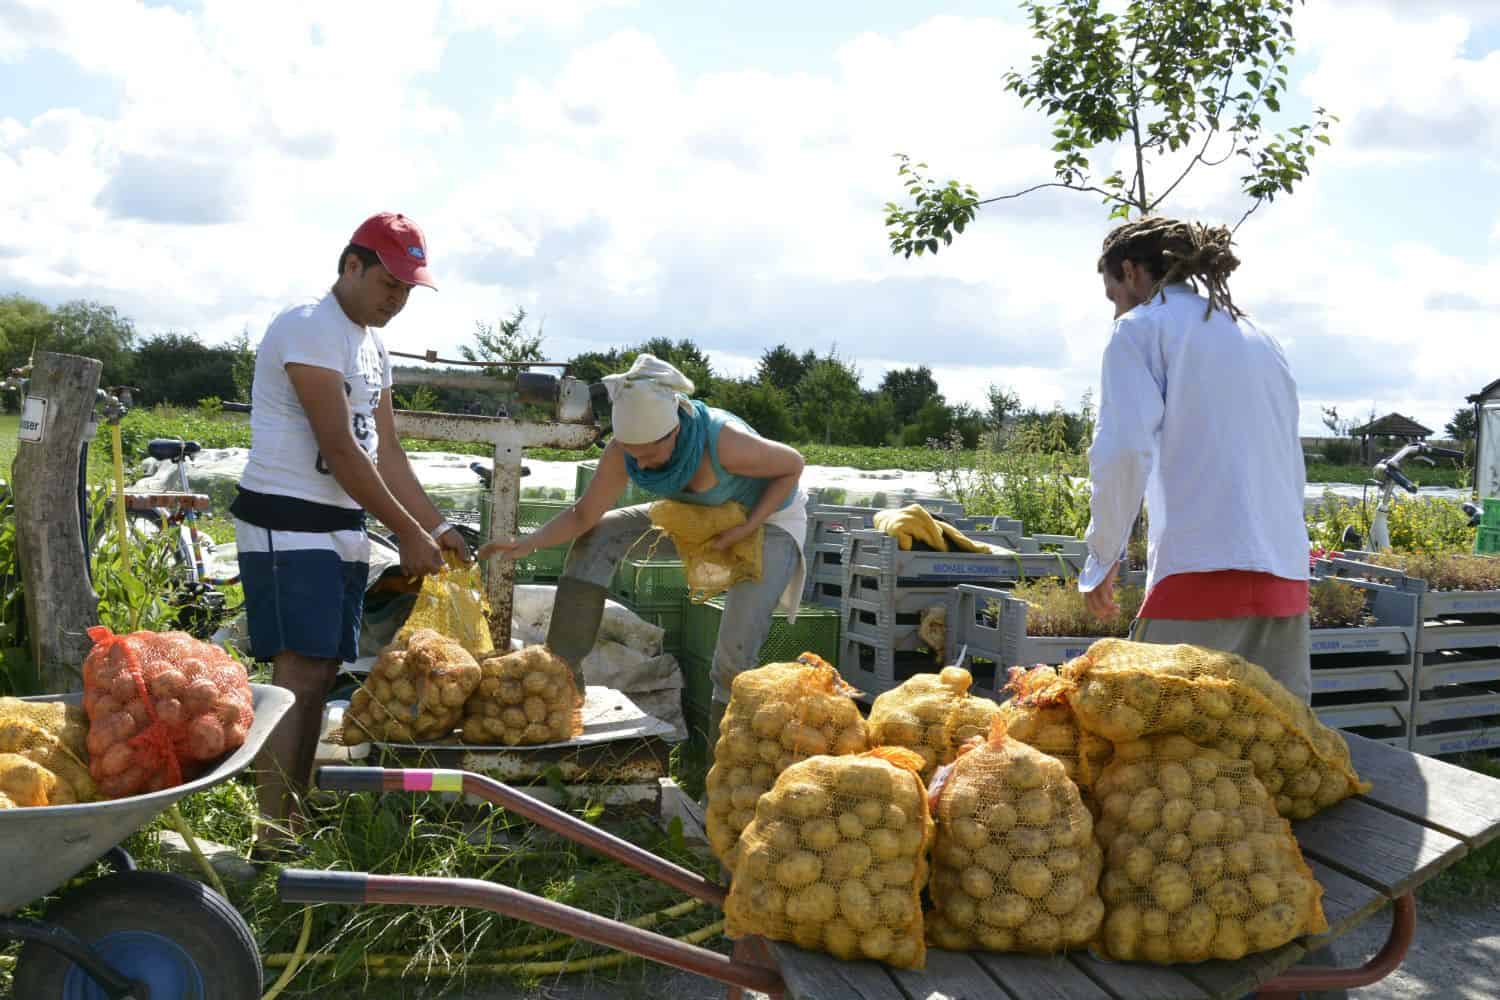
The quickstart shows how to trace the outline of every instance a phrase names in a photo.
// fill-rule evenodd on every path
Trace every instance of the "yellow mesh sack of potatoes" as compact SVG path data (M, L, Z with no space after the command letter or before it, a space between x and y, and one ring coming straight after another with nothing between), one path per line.
M1098 780L1095 791L1101 810L1095 833L1105 852L1105 869L1099 888L1107 913L1097 946L1106 958L1161 963L1231 960L1278 947L1300 936L1328 930L1321 904L1322 889L1305 863L1287 820L1278 815L1270 796L1248 763L1196 745L1180 734L1116 745L1116 756Z
M583 733L580 700L568 664L542 645L534 645L503 656L492 656L479 662L480 681L464 705L463 741L468 744L491 745L516 745L567 741Z
M855 754L869 750L866 724L851 696L855 691L844 682L833 667L813 654L803 654L796 663L771 664L736 675L707 778L706 830L712 850L726 867L734 868L734 848L742 830L753 820L758 799L772 787L780 773L792 764L818 754Z
M993 700L968 694L973 678L969 671L950 665L937 674L918 674L876 698L867 721L871 746L902 746L917 752L923 759L922 777L929 780L939 765L951 763L960 747L969 739L987 734L999 707Z
M14 772L8 780L0 777L0 784L24 785L29 791L7 796L11 805L59 805L93 801L99 797L97 787L89 773L87 748L88 718L83 707L58 701L35 702L5 697L0 699L0 755L16 759L0 764L0 772ZM20 801L37 798L36 789L44 788L43 801ZM42 769L52 780L36 774L32 768Z
M490 610L485 596L478 563L463 565L452 551L444 551L447 568L443 572L424 576L414 607L394 641L400 642L417 630L430 629L456 641L477 660L494 652L488 619Z
M1061 683L1055 666L1039 665L1031 668L1012 667L1005 690L1010 697L1000 705L1000 715L1006 720L1008 737L1038 749L1061 762L1069 779L1086 795L1097 777L1113 755L1113 745L1107 740L1080 727L1066 696L1066 686Z
M843 960L874 959L899 968L922 968L926 961L920 893L928 877L926 854L934 833L925 788L918 774L922 758L903 748L886 747L851 756L816 756L789 766L759 803L737 846L738 864L725 907L726 933L733 938L757 935L828 953Z
M1105 912L1096 890L1102 865L1100 849L1093 839L1093 819L1059 760L1006 736L1005 720L996 718L987 739L976 739L933 781L932 808L937 828L930 893L935 909L927 919L928 943L949 950L1015 951L1048 954L1085 946L1094 939Z
M1371 787L1355 774L1344 738L1318 720L1310 708L1259 667L1233 654L1187 645L1155 645L1105 638L1063 668L1060 676L1071 690L1067 697L1082 727L1117 744L1158 734L1181 733L1197 745L1214 747L1230 758L1249 760L1282 816L1298 820Z
M715 549L712 542L721 532L745 524L747 517L744 506L733 501L717 506L707 506L663 499L651 504L650 513L653 524L671 539L683 564L690 600L701 603L728 590L741 581L757 581L761 578L764 528L759 528L726 550Z
M440 740L449 736L463 716L465 703L480 681L480 667L459 642L432 629L418 629L400 637L381 652L364 684L353 694L342 740L348 745L369 740L400 743Z

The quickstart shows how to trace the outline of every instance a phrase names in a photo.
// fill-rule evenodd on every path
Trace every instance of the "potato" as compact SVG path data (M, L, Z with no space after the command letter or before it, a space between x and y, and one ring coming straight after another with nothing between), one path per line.
M1225 851L1218 846L1208 845L1199 848L1193 852L1189 862L1189 870L1194 884L1200 888L1206 888L1219 882L1223 876L1226 862Z
M786 815L795 819L804 820L820 816L828 809L829 796L820 786L811 783L804 782L778 787L771 795L778 809Z
M985 868L977 866L972 866L964 869L961 874L961 885L964 891L977 900L988 899L995 891L995 879L993 874Z
M1167 862L1157 867L1150 877L1150 887L1151 895L1159 905L1170 913L1176 913L1187 907L1191 901L1193 893L1193 885L1188 870L1180 864L1173 862Z
M1141 915L1139 909L1133 905L1127 904L1115 908L1105 917L1103 925L1103 936L1105 947L1110 957L1122 961L1134 960L1137 956L1141 937Z
M1212 843L1222 837L1224 825L1224 814L1216 809L1204 809L1194 814L1189 824L1188 835L1195 845L1200 845Z
M978 916L980 904L967 894L961 893L944 893L938 912L943 919L958 928L971 928L979 918ZM990 904L986 899L985 904Z
M836 821L837 830L840 836L850 840L859 840L865 835L865 825L854 812L841 812Z
M1043 855L1050 849L1051 841L1046 832L1027 828L1015 828L1006 835L1005 845L1013 855L1025 857Z
M1137 846L1129 850L1123 862L1121 869L1129 880L1137 886L1148 886L1156 869L1156 858L1150 850L1143 846Z
M898 858L901 854L901 843L899 835L890 829L879 828L868 831L865 836L864 840L869 846L873 855L877 860L886 861Z
M1042 860L1033 857L1019 858L1012 864L1008 877L1011 886L1017 892L1030 899L1039 899L1051 889L1053 882L1053 874Z
M1024 792L1016 801L1016 809L1019 822L1033 826L1044 826L1051 822L1055 814L1054 803L1047 789L1036 788Z
M838 911L838 895L834 887L826 882L815 882L798 892L789 893L786 904L786 914L788 919L794 923L823 923L832 919Z
M775 876L778 883L789 889L800 889L818 880L822 872L822 863L818 856L806 851L799 851L793 853L776 865Z
M860 957L860 936L858 929L843 921L833 919L823 929L823 945L832 956L847 961L854 960Z
M1084 900L1070 913L1062 918L1061 925L1064 946L1070 948L1079 948L1093 940L1099 929L1104 917L1104 905L1096 896L1086 896Z
M1052 915L1061 917L1070 913L1081 904L1086 894L1086 887L1083 879L1075 875L1054 877L1051 893L1043 899L1044 908Z
M815 852L825 852L839 842L840 834L834 821L823 817L818 817L804 823L801 828L801 840L804 845Z
M860 877L870 869L873 861L873 854L868 845L861 841L851 841L845 840L836 845L826 854L824 862L826 876L833 881Z
M965 818L953 821L946 826L947 835L969 850L978 850L989 843L989 830L975 819Z

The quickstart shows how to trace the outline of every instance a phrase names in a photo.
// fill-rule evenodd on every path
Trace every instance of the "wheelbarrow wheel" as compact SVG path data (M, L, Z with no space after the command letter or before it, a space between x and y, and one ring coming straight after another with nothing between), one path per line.
M264 982L259 954L252 933L241 916L228 902L198 882L180 876L156 872L130 871L101 878L65 895L49 908L45 921L64 927L90 946L110 967L128 978L149 984L151 1000L259 1000ZM15 996L47 1000L95 1000L106 995L84 971L52 949L29 941L18 955L14 976Z

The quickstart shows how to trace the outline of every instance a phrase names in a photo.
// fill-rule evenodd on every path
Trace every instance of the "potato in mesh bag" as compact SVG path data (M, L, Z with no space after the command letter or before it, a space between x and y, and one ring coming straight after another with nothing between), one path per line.
M1072 689L1068 699L1083 727L1117 744L1158 734L1181 733L1199 745L1215 748L1230 758L1248 760L1283 816L1299 820L1371 787L1355 774L1344 738L1318 720L1310 708L1259 667L1233 654L1187 645L1156 645L1105 638L1065 666L1060 675Z
M772 787L780 773L793 763L818 754L839 755L861 753L869 749L866 724L851 696L855 691L843 682L835 668L813 654L805 653L794 663L771 664L736 675L707 778L706 831L715 854L726 867L733 868L735 842L754 816L758 799Z
M1039 665L1031 668L1011 668L1006 690L1010 698L1001 704L999 714L1005 719L1009 738L1034 747L1061 762L1068 777L1086 797L1094 781L1113 755L1113 745L1107 740L1081 727L1066 697L1066 685L1060 681L1055 666Z
M583 728L578 696L568 664L542 645L533 645L506 655L486 658L479 663L480 681L464 705L463 742L470 744L531 744L566 741L582 733Z
M458 642L477 661L495 652L489 625L490 608L486 597L478 563L464 564L455 552L444 550L445 568L442 572L424 576L416 601L406 621L395 637L396 642L404 642L415 632L422 629L430 629Z
M747 519L746 508L735 500L713 506L661 499L650 506L650 516L653 524L670 538L682 561L690 599L696 603L702 603L744 581L757 581L761 578L764 542L764 527L759 527L728 549L717 549L712 542L724 531L743 525Z
M385 647L364 683L353 695L345 724L344 743L352 744L369 740L404 743L420 740L438 740L449 736L462 717L465 703L480 681L480 667L459 642L430 629L419 629Z
M846 959L874 959L899 968L922 968L926 961L920 895L928 874L926 853L934 835L925 789L918 775L922 758L903 748L885 747L850 756L815 756L789 766L755 808L754 817L738 840L736 871L725 906L726 932L732 938L755 934Z
M934 779L931 803L938 832L933 850L930 894L935 908L926 921L928 943L949 950L977 949L1048 954L1087 945L1094 938L1105 912L1097 891L1102 855L1093 837L1093 820L1075 785L1066 777L1062 763L1034 748L1007 737L1004 719L995 719L988 739L976 739Z
M0 697L0 754L17 755L45 769L57 779L42 805L60 805L92 801L98 797L98 790L88 770L87 758L88 717L81 705L71 705L58 701L24 701L14 698Z
M928 780L939 765L951 763L959 747L969 739L987 734L992 720L1000 708L992 700L968 694L973 678L969 671L950 665L937 674L918 674L876 698L868 719L871 746L903 746L920 754L924 762L922 778Z
M1219 959L1232 960L1281 946L1299 936L1328 930L1321 904L1322 889L1306 865L1287 820L1278 815L1270 797L1249 764L1197 746L1179 734L1117 745L1115 757L1094 786L1101 813L1094 830L1106 856L1100 891L1107 913L1096 946L1105 957L1118 960L1143 960L1161 964Z

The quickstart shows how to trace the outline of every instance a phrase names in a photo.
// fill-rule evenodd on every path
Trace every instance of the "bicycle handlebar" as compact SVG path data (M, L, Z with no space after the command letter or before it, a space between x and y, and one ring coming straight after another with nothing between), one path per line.
M1384 471L1387 476L1410 493L1415 494L1418 492L1418 487L1412 482L1394 465L1387 465Z
M1440 447L1428 446L1427 453L1439 457L1458 459L1462 459L1466 457L1465 453L1458 450Z

